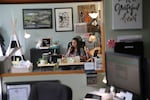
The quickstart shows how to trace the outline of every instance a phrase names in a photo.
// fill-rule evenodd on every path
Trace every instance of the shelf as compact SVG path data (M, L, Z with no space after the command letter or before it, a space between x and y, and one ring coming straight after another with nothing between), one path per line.
M61 3L74 2L89 2L98 1L102 1L100 0L1 0L0 3L1 4L23 4L36 3Z
M80 62L78 63L62 63L58 65L60 66L77 66L84 65L84 62ZM38 67L52 67L56 65L57 64L38 64Z
M84 70L70 70L68 71L51 71L39 72L35 72L21 73L9 73L1 74L1 77L10 77L23 76L30 76L43 75L50 75L63 74L84 74L85 73ZM97 74L98 73L106 72L104 70L96 70Z
M84 71L82 70L75 70L77 71L71 70L73 71L69 70L71 71L51 71L39 72L35 72L21 73L9 73L1 74L2 77L6 77L19 76L27 76L40 75L48 75L51 74L49 75L60 74L73 74L78 73L76 74L84 73Z

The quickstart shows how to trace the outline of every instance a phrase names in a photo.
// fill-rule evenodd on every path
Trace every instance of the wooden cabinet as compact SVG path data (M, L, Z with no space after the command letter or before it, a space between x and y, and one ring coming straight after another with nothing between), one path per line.
M72 2L87 2L98 1L102 1L100 0L0 0L0 4L19 4L32 3L59 3Z

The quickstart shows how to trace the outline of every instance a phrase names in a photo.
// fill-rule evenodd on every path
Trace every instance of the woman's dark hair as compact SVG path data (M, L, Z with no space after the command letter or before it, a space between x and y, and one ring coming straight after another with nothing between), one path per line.
M80 44L78 38L74 38L71 40L75 40L77 43L77 52L80 56ZM69 53L73 53L74 52L74 48L73 50Z

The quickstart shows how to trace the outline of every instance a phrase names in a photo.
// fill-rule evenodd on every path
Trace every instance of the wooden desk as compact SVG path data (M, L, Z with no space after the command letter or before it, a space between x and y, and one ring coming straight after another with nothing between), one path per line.
M83 67L85 62L79 62L77 63L62 63L58 65L61 66L82 66L83 64ZM56 65L56 63L54 64L38 64L38 67L52 67Z

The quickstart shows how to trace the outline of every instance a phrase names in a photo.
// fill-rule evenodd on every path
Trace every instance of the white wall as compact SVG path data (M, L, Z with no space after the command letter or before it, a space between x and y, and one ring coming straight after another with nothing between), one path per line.
M97 6L101 4L97 2L89 2L83 3L79 2L81 3L62 3L40 4L1 4L0 7L0 31L3 36L4 36L6 47L8 47L9 39L10 41L10 36L12 32L11 19L13 18L17 19L17 25L16 29L19 39L20 42L23 48L25 55L26 58L29 59L30 49L31 48L35 47L37 41L43 38L48 37L52 38L53 41L58 40L60 41L61 48L61 52L64 53L66 52L66 48L68 43L72 38L73 37L81 34L79 34L72 32L55 32L55 25L54 8L69 7L73 7L73 19L74 23L77 23L78 21L77 5L94 4ZM22 9L31 9L34 8L52 8L53 10L53 29L31 29L26 31L31 34L31 38L30 39L26 39L24 38L24 34L25 30L23 28L23 24Z

